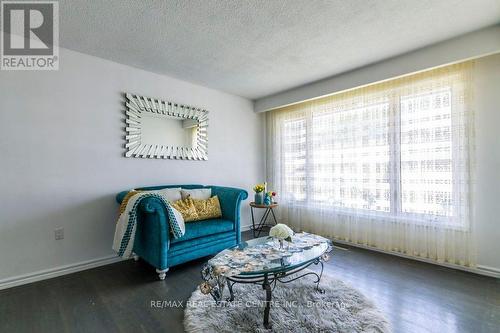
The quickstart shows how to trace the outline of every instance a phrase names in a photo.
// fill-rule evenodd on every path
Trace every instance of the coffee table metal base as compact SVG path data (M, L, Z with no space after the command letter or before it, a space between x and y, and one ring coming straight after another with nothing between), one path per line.
M214 276L211 266L207 264L202 268L202 277L206 282L215 281L214 286L209 292L215 301L219 303L223 300L224 288L226 283L230 294L226 301L231 302L234 300L233 286L237 283L242 283L261 284L266 293L266 305L264 311L264 315L263 324L266 329L272 328L272 323L269 322L269 316L271 307L272 295L272 291L276 286L277 282L284 283L289 283L309 275L315 276L317 278L312 282L316 285L315 289L317 292L324 293L319 287L324 267L323 262L328 256L323 257L319 257L287 271L282 271L274 273L270 272L262 274L248 275L239 275L230 277ZM313 264L321 266L319 274L313 271L306 272L296 276L291 276L299 273Z

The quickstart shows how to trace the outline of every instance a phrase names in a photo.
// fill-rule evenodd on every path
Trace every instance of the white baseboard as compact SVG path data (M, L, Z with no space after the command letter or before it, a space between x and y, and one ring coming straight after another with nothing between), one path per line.
M0 290L22 285L35 282L60 276L77 272L122 261L123 259L114 255L104 257L90 260L39 271L32 273L21 275L0 280ZM445 263L438 263L430 259L420 258L398 253L386 251L374 248L347 242L335 240L335 242L361 248L388 254L439 265L451 268L470 272L491 277L500 278L500 269L483 265L479 265L475 268L471 268ZM243 231L251 230L252 225L243 225L239 228Z
M252 229L252 225L250 224L246 225L242 225L240 226L240 230L241 232L246 231L248 231Z
M89 260L67 265L60 266L27 274L21 275L0 280L0 290L9 288L34 282L52 278L68 274L93 268L125 260L115 255Z
M477 265L477 268L482 271L486 273L489 273L489 276L493 276L499 278L500 278L500 269L489 266L481 265Z
M417 257L395 252L383 250L376 248L348 242L339 240L333 240L334 242L360 248L387 254L424 262L437 265L459 270L465 271L477 274L496 278L500 278L500 270L492 267L485 266L479 265L475 268L446 263L438 262L434 260L430 259Z
M104 257L80 262L39 271L27 274L7 278L0 281L0 290L35 282L60 276L97 267L118 262L123 260L125 260L115 255L112 255ZM251 230L252 224L247 225L243 225L240 227L241 231L246 231Z
M491 277L500 278L500 269L495 268L489 266L479 265L475 268L471 268L458 265L437 262L433 260L429 259L416 257L395 252L388 251L382 250L375 248L352 243L338 240L334 240L335 243L338 243L361 248L369 250L397 256L402 257L409 259L416 260L424 262L438 265L450 268L474 273ZM251 224L247 225L240 226L241 232L251 230L252 226ZM342 250L348 250L344 248L336 247L337 249Z

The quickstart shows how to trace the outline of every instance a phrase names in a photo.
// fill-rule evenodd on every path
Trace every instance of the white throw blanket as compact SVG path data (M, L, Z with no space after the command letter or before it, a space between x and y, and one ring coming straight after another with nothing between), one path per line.
M171 206L169 202L160 194L156 193L140 192L130 197L124 211L119 217L116 226L113 244L113 250L117 252L119 256L126 258L130 257L133 251L136 228L137 210L141 199L149 197L153 197L161 200L165 206L168 214L168 222L174 238L182 237L185 232L185 225L181 214Z

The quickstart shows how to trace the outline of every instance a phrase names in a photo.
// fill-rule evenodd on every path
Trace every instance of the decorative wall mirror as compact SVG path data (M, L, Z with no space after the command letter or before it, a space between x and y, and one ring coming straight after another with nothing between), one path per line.
M208 160L208 111L193 107L141 96L126 93L126 118L125 139L126 157L155 158L173 159Z

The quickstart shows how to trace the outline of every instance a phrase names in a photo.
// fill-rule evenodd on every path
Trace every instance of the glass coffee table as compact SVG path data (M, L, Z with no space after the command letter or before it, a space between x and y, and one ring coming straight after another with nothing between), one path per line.
M333 249L331 241L318 235L306 233L297 233L292 238L292 243L280 242L270 237L263 237L243 242L237 247L224 250L211 259L204 265L201 274L204 281L200 286L202 293L211 295L217 303L223 301L225 286L228 286L229 296L224 300L230 302L234 300L233 286L237 283L254 284L261 285L266 294L266 299L264 313L264 326L270 329L272 325L268 322L272 295L272 291L278 282L283 283L288 283L309 275L314 276L315 291L323 292L319 287L323 271L323 262L329 260L329 254ZM312 270L303 271L312 265L319 266L319 273Z

